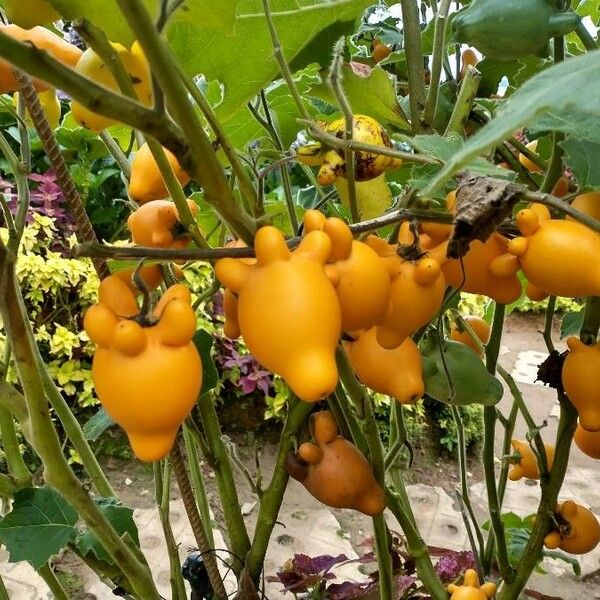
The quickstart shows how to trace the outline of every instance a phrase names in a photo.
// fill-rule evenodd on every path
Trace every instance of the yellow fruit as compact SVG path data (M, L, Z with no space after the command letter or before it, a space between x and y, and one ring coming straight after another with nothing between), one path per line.
M51 129L56 129L60 123L61 109L60 102L54 90L47 90L45 91L39 92L38 96ZM26 110L24 120L28 128L35 128L34 124L28 111ZM19 100L19 93L15 91L13 98L13 104L17 109Z
M519 152L519 161L529 172L534 173L540 173L544 170L537 165L526 156ZM536 152L538 143L536 139L525 146L534 153Z
M130 78L139 101L146 105L151 105L153 98L150 67L138 43L134 43L130 51L119 43L112 43L113 48L122 62ZM81 56L75 68L78 73L112 91L119 91L119 86L109 69L98 55L89 47ZM73 99L71 108L73 117L79 124L87 128L98 132L117 122L116 120L96 114Z
M516 481L522 478L536 480L540 479L540 474L535 455L531 447L527 441L514 439L511 443L516 453L520 455L519 458L514 458L510 461L513 466L509 472L508 476L511 481ZM552 467L554 456L554 446L544 443L548 472Z
M599 221L600 221L600 192L594 191L578 195L574 199L571 204L572 207L589 216ZM567 214L566 219L569 220L575 220Z
M489 340L491 331L488 323L482 318L475 316L467 316L463 318L473 330L483 345L487 344ZM468 331L459 329L459 325L455 324L452 328L450 338L455 341L462 343L468 346L476 353L481 356L484 354L477 344L472 338Z

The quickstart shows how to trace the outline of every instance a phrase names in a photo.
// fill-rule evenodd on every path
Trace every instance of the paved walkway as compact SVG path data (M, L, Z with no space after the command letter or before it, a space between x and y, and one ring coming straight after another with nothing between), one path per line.
M350 541L347 529L340 525L346 519L354 519L353 528L363 528L365 536L369 535L369 521L350 511L331 511L312 500L297 482L291 481L284 500L281 513L270 544L265 567L266 574L274 574L294 553L344 555L356 559L357 553ZM523 335L522 321L509 321L500 361L519 383L536 422L548 421L541 435L547 440L552 440L555 433L558 413L554 393L535 382L535 367L546 354L541 336ZM468 540L461 516L453 499L442 488L413 484L408 490L420 531L428 544L455 549L468 549ZM587 457L574 446L572 456L560 499L572 499L588 507L600 517L600 463ZM135 518L139 528L142 548L147 556L160 591L166 598L170 597L168 564L165 559L161 527L155 509L135 510ZM50 597L43 581L27 564L9 564L5 551L0 556L0 572L9 590L9 597L20 600L42 600ZM545 560L544 567L550 574L532 577L531 586L540 591L573 600L580 594L581 585L569 566L561 561ZM512 511L522 516L534 513L539 496L539 486L520 481L508 483L503 511ZM171 507L171 520L182 560L196 546L181 503L175 500ZM86 575L86 589L90 594L90 599L107 600L115 598L90 570ZM476 513L486 519L485 487L481 482L471 486ZM600 546L595 551L581 557L582 573L587 574L600 570ZM366 578L355 564L345 566L335 572L341 579L360 580ZM267 584L266 594L269 599L282 597L280 584ZM515 437L524 437L526 430L524 423L518 420ZM506 412L512 403L507 392L499 407ZM217 547L225 547L222 534L215 529ZM256 515L256 509L247 516L249 525L253 526ZM400 528L390 514L389 525L394 531ZM228 590L234 590L235 582L229 577L226 582ZM594 598L600 598L600 589Z

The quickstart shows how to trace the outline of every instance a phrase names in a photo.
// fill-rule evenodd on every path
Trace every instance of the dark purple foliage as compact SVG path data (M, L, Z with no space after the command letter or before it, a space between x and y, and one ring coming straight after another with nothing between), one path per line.
M327 598L330 600L350 600L363 598L376 590L378 583L376 579L370 579L363 582L354 582L346 581L342 583L332 583L327 588Z
M58 236L63 239L68 237L76 229L72 217L64 209L65 199L61 189L56 180L56 175L51 169L42 174L32 173L27 177L31 181L38 184L30 190L30 205L26 222L31 223L33 219L32 212L51 217L55 220ZM0 190L7 198L9 208L14 215L18 207L18 200L14 183L0 179Z
M475 561L472 551L462 551L444 550L435 566L436 573L443 583L449 583L455 580L468 569L475 567Z
M292 565L295 571L311 574L326 573L335 565L348 561L347 555L341 554L337 556L321 555L314 557L310 557L304 554L296 554L292 561Z

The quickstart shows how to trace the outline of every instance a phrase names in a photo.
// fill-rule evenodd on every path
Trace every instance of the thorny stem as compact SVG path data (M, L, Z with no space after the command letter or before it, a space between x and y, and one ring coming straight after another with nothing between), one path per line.
M171 469L168 461L157 461L153 463L155 498L156 506L163 531L169 559L170 573L171 595L174 600L186 600L186 596L185 585L181 573L181 569L177 545L170 523L169 507L170 493Z
M415 135L421 131L421 112L425 103L425 91L423 59L422 41L418 8L416 0L400 0L402 17L404 40L404 47L406 55L408 76L410 110L412 130Z
M257 225L250 216L242 210L228 184L227 179L193 106L189 101L187 89L180 76L180 72L169 48L156 29L142 0L117 0L122 13L138 40L164 93L172 114L177 123L184 128L189 145L189 157L181 156L181 164L186 170L203 188L206 201L216 210L235 233L247 243L251 243ZM152 135L163 145L160 136ZM178 157L180 153L174 152Z
M498 566L502 578L506 581L512 580L513 571L509 561L504 526L501 519L501 514L495 477L494 462L494 450L496 415L496 410L494 406L485 406L484 411L484 436L482 458L484 466L486 488L491 524L491 528L495 541ZM495 374L499 354L505 315L505 306L496 302L495 307L491 334L486 350L486 368L491 375ZM484 572L489 575L491 564L482 564Z
M226 599L227 596L222 579L219 572L216 560L216 555L209 544L205 530L200 516L183 457L179 444L179 440L177 440L170 453L170 459L181 494L185 510L193 532L195 540L202 555L203 559L211 585L218 599Z
M35 126L45 151L52 166L67 203L68 209L74 219L77 226L77 237L79 242L98 243L97 238L85 209L85 205L75 185L61 151L48 122L31 79L27 76L15 70L14 72L28 111ZM104 260L96 258L93 262L96 270L101 279L109 275L110 271Z
M322 142L328 147L343 150L350 148L356 152L363 152L392 157L401 159L407 162L413 162L421 164L428 164L441 165L443 161L423 154L417 154L383 146L368 144L349 139L341 139L323 130L315 122L308 122L306 125L308 133L314 138Z
M331 64L328 80L330 86L335 96L339 106L344 116L344 140L348 141L353 139L353 130L354 120L353 113L344 91L342 82L343 78L343 60L344 38L342 37L336 42L333 52L333 60ZM358 208L355 181L355 155L353 150L348 144L344 150L345 172L345 176L347 183L351 222L356 222L360 220L360 216Z
M459 93L444 135L454 134L463 135L465 124L471 112L476 96L481 79L481 74L475 67L468 65L462 82L460 88Z
M287 62L283 53L283 50L274 23L270 8L270 0L262 0L263 10L271 38L274 51L274 55L279 67L280 73L287 85L290 93L296 105L301 116L308 121L313 121L305 106L299 93L294 81Z
M433 121L436 113L439 91L443 59L445 55L445 41L448 16L451 0L442 0L436 14L433 48L433 52L430 83L422 119L425 125L430 125Z

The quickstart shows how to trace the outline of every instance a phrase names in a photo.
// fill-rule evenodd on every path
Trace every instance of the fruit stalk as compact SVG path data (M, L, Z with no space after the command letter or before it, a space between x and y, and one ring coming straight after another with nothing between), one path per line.
M464 130L464 126L473 106L481 79L481 74L475 67L468 65L466 69L464 78L462 82L458 96L447 126L444 135L455 134L463 136Z

